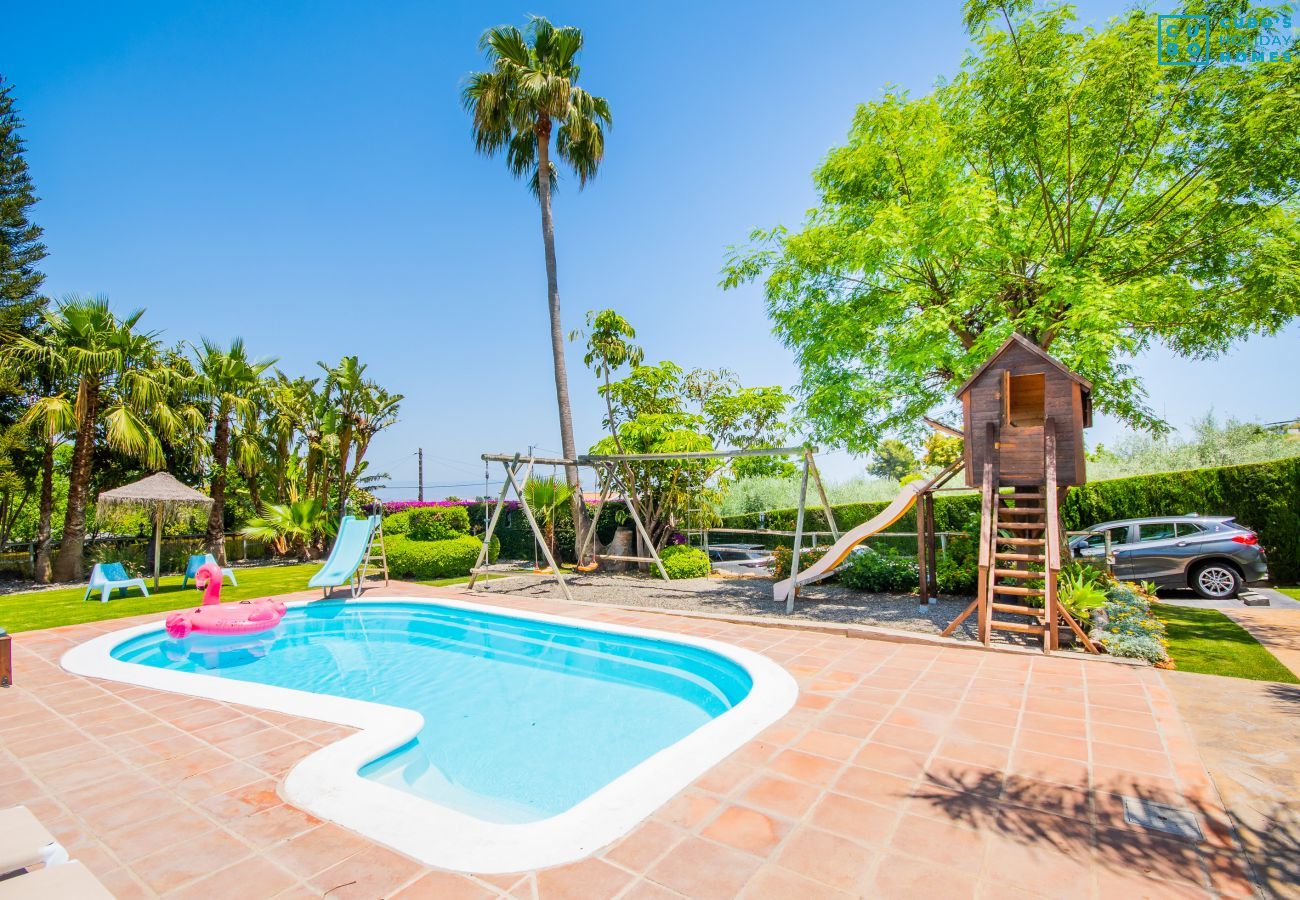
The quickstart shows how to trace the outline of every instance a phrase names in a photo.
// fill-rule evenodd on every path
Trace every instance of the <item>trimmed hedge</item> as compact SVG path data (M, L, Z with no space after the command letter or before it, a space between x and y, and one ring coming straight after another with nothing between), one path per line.
M1081 530L1108 520L1193 513L1232 516L1239 523L1256 531L1267 554L1272 581L1285 584L1300 583L1300 456L1282 460L1238 466L1181 471L1094 482L1069 489L1060 511L1065 530ZM937 495L935 503L935 523L937 531L967 531L972 518L979 518L979 494ZM887 502L843 504L833 508L841 532L855 526L882 511ZM787 509L765 512L763 527L775 530L793 530L797 510ZM723 517L726 527L759 528L759 512ZM805 530L828 531L823 510L810 506L805 513ZM916 532L915 507L884 532ZM746 540L772 547L789 546L792 539L739 535ZM915 539L891 539L888 545L904 553L915 552Z
M659 555L669 579L680 579L706 577L711 574L712 568L708 555L703 550L683 545L674 545L665 548Z
M413 540L405 535L393 535L386 538L386 551L391 574L397 578L424 580L465 576L469 574L482 547L482 540L478 537L463 535L447 540L423 541ZM499 542L494 539L489 550L489 561L494 563L499 550Z
M409 536L413 541L445 541L470 532L470 520L467 510L461 506L427 507L414 509L409 512Z
M1062 506L1062 519L1066 530L1079 530L1107 520L1192 513L1233 516L1237 522L1256 531L1268 557L1271 580L1285 584L1300 582L1300 457L1239 466L1180 471L1090 483L1070 490Z

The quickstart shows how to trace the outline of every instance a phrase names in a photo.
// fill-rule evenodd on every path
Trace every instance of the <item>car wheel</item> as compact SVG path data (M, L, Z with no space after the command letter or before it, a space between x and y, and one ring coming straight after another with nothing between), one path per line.
M1229 565L1221 563L1208 563L1197 568L1193 574L1191 586L1200 597L1212 600L1226 599L1235 596L1241 588L1242 583L1241 576Z

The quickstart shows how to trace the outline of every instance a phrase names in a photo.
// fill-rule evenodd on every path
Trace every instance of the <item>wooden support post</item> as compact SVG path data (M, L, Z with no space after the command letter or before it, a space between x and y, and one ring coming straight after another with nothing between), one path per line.
M1058 621L1057 575L1060 569L1060 537L1057 525L1057 456L1055 421L1049 416L1043 423L1044 459L1044 495L1043 500L1045 553L1044 580L1044 620L1043 647L1045 653L1051 653L1059 644Z
M929 581L927 554L927 543L925 527L926 520L925 509L930 499L929 493L924 491L917 495L916 509L917 533L918 592L920 605L928 605L930 600L929 591Z
M504 505L505 498L509 490L512 479L508 478L503 484L483 538L483 543L467 586L468 590L473 590L480 574L479 571L487 560L490 550L490 542L492 538ZM511 465L518 465L519 453L513 457L513 463L502 461L502 465L509 474Z
M626 498L626 504L630 514L646 548L658 569L663 581L671 581L656 550L654 543L639 514L635 500L628 489L626 484L617 474L617 470L611 466L611 475L619 486L624 491Z
M926 529L927 551L930 564L929 569L930 583L929 590L931 599L930 603L936 602L938 593L935 512L935 499L932 490L928 495L926 511Z
M838 541L840 536L834 514L814 459L811 450L805 450L805 457L817 491L833 540Z
M12 668L11 638L4 630L0 628L0 687L10 687L13 679Z
M520 485L516 481L514 472L507 466L506 471L508 481L515 491L530 526L547 562L550 567L566 598L571 602L573 598L558 563L552 554L549 547L529 505ZM532 469L532 464L530 460L529 473Z
M990 644L992 628L992 609L994 594L997 533L996 523L998 483L997 425L989 421L986 430L986 444L987 450L984 463L982 483L981 540L979 555L979 583L978 587L979 615L978 635L981 642L986 646Z
M793 614L795 601L798 589L798 577L803 535L807 491L809 476L809 462L808 455L804 456L793 549L791 561L790 586L786 601L786 614Z

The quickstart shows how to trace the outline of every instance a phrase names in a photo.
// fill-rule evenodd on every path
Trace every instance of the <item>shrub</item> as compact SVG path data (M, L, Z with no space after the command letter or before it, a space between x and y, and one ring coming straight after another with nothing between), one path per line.
M1151 597L1140 587L1130 583L1112 585L1105 590L1106 602L1097 607L1093 615L1094 626L1089 638L1102 645L1111 655L1141 659L1154 663L1168 662L1167 645L1164 626L1150 611Z
M875 593L892 592L903 592L915 590L919 584L917 560L887 548L880 549L864 548L852 554L840 573L841 582L851 588Z
M702 549L681 545L673 545L665 548L659 554L669 578L674 580L688 578L707 577L711 572L711 565L708 555Z
M446 506L444 507L423 507L414 509L409 512L410 522L408 533L411 539L417 541L445 541L461 535L467 535L471 527L467 510L462 506Z
M773 551L774 558L773 571L777 579L784 579L790 576L793 552L792 547L778 546ZM803 549L800 558L800 571L804 571L822 558L829 549L830 545L823 545Z
M395 535L386 540L386 548L390 572L394 577L421 580L456 577L468 575L482 547L482 541L476 537L464 535L445 540L423 541L414 540L404 535Z
M386 535L404 535L408 533L410 529L411 519L411 510L403 510L385 516L382 523L382 526Z

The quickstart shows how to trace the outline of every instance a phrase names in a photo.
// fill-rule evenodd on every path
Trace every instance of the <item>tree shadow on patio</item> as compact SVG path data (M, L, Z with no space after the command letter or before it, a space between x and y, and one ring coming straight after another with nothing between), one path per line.
M953 820L1006 843L1045 850L1052 849L1082 862L1092 859L1119 875L1208 886L1226 877L1239 881L1249 877L1245 865L1235 853L1236 842L1221 812L1141 783L1140 776L1101 785L1092 790L987 771L975 772L954 767L951 771L932 774L917 796ZM1124 797L1170 805L1194 814L1206 839L1198 843L1125 822ZM1295 848L1295 831L1281 840ZM1279 846L1279 852L1296 854Z

